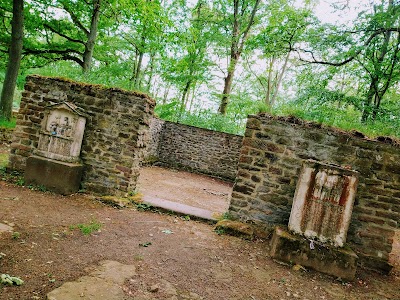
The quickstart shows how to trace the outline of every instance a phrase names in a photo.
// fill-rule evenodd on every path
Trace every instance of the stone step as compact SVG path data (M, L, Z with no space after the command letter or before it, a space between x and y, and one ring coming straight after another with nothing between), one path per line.
M207 220L216 221L218 220L219 213L187 205L155 197L143 195L143 202L152 206L172 211L186 215L192 216Z

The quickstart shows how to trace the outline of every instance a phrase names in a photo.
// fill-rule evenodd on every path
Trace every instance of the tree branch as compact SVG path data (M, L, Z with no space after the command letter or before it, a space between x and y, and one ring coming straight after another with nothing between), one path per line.
M242 35L242 37L239 48L239 52L241 53L243 49L244 45L246 39L250 29L254 22L255 15L257 11L259 3L262 1L260 0L256 0L256 2L252 10L250 18L246 28Z
M77 16L75 14L67 5L63 4L63 9L70 15L73 22L73 23L85 33L86 36L87 34L88 36L89 32L79 20Z
M302 50L303 52L312 54L311 55L313 60L311 61L306 60L301 58L300 56L299 60L304 62L311 63L326 65L334 66L339 67L337 66L342 66L352 61L361 53L363 49L371 43L374 38L380 34L392 31L398 31L400 34L400 28L390 28L386 29L382 28L374 31L365 42L362 47L353 54L353 55L346 59L340 62L330 62L318 60L315 57L312 51L308 50Z
M82 41L77 39L74 39L66 35L52 27L48 24L44 24L44 27L48 28L51 31L68 40L69 41L76 43L80 43L80 44L84 45L86 44Z
M28 55L34 55L49 54L53 54L68 55L71 53L80 54L78 55L83 55L83 53L73 49L66 49L62 50L56 49L43 49L45 50L34 49L24 48L23 50L23 54Z

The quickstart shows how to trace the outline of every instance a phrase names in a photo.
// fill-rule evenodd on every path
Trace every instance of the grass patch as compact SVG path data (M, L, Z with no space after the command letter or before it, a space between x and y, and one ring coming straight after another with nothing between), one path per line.
M0 168L5 168L7 166L8 162L9 154L7 153L0 153Z
M11 129L15 128L16 124L16 120L17 119L13 118L9 121L3 118L0 118L0 128L6 128Z
M80 224L72 225L69 227L71 231L72 230L79 229L82 233L84 235L89 235L93 233L94 232L99 231L102 226L102 224L96 220L93 220L89 223L84 223Z

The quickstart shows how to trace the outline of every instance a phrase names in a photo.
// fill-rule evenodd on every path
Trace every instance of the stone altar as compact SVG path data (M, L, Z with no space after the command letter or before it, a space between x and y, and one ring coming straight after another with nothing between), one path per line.
M25 173L25 180L26 184L30 184L41 185L52 191L62 194L70 194L78 191L83 171L83 166L80 161L80 155L82 143L86 122L86 115L82 110L72 103L66 102L61 102L47 107L42 122L37 149L35 149L32 156L28 157Z
M277 259L306 266L321 272L336 276L346 280L354 279L358 257L351 249L345 246L346 237L350 221L358 182L358 172L338 166L326 164L312 160L304 161L297 184L288 226L289 231L277 226L271 242L271 256Z

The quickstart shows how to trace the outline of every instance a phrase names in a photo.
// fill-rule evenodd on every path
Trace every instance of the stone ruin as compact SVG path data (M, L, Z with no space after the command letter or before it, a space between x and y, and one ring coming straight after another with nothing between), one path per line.
M292 231L298 234L301 234L310 239L317 239L321 242L331 244L337 247L343 247L346 240L347 233L350 222L358 181L358 172L310 160L304 162L298 181L296 190L293 201L288 227Z
M238 170L232 193L229 212L233 217L243 222L249 222L275 231L271 254L284 260L295 261L304 265L310 264L322 271L333 269L332 273L345 278L353 278L356 265L388 274L392 268L389 258L392 251L396 231L400 226L400 157L399 144L387 137L380 137L375 140L368 139L358 132L346 132L290 117L278 117L265 114L248 116L247 126L239 159Z
M43 186L50 190L63 194L70 194L79 191L83 169L83 165L80 158L81 149L87 116L82 110L72 103L66 101L51 105L46 108L39 133L39 139L37 148L33 151L33 155L28 157L25 172L25 183L28 184Z
M288 225L289 231L276 227L271 244L271 256L278 259L312 268L347 280L354 280L358 257L350 248L344 249L339 248L345 245L347 233L350 222L358 181L358 172L310 160L304 162L298 181L294 197Z
M50 78L34 75L27 77L10 151L9 169L25 172L25 178L28 183L43 185L50 190L65 194L81 189L104 195L123 195L135 190L141 162L144 157L148 140L149 126L156 102L144 94L125 90L75 82L60 78Z
M392 269L389 259L395 234L400 224L400 153L398 145L387 138L379 138L375 141L369 140L359 133L346 133L294 118L274 117L264 114L248 117L246 133L243 139L235 136L234 151L225 151L225 142L222 149L217 145L212 153L223 153L229 156L223 160L236 166L237 144L241 144L238 166L230 204L229 212L234 218L268 227L276 226L271 254L293 262L296 255L300 257L298 263L305 265L317 260L316 266L322 271L332 268L332 273L345 278L352 278L356 265L387 273ZM80 188L103 195L124 194L135 189L140 165L146 153L150 138L148 134L155 102L144 94L73 82L63 79L28 75L12 143L8 169L24 171L36 161L56 166L74 164L83 166ZM80 117L87 120L78 132L72 130ZM165 137L156 143L159 150L172 139ZM191 137L198 134L191 128L185 131L190 132L187 143L191 144ZM219 134L213 145L230 138ZM173 136L179 136L181 128L173 124ZM199 157L195 164L211 164ZM84 132L80 149L80 138L73 133ZM300 255L278 249L295 249ZM189 164L194 163L189 155ZM199 138L204 143L207 138ZM26 175L29 182L29 170ZM213 134L209 131L204 136Z

